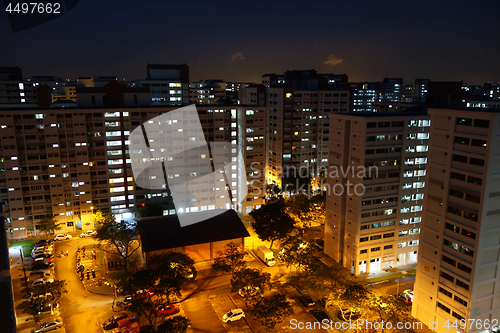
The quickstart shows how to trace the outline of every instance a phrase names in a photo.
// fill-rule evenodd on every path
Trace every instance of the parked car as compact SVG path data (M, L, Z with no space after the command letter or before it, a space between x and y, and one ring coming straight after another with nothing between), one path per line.
M54 282L54 279L50 278L38 278L40 279L36 279L29 283L29 287L31 288L37 286L37 285L41 285L46 283L50 283Z
M306 307L311 307L315 305L315 303L312 299L312 298L306 295L300 295L302 296L297 296L296 299L302 304Z
M53 309L57 309L59 305L58 304L57 302L52 302L54 301L50 299L50 294L45 294L47 295L42 295L36 296L31 298L31 303L30 307L33 314L42 314L51 313Z
M178 304L174 304L166 303L161 305L160 305L155 309L156 313L156 316L165 316L177 313L180 311L180 307Z
M225 323L228 323L239 320L246 317L242 309L234 309L228 312L222 317L222 321Z
M329 323L330 319L326 312L318 309L310 311L310 313L320 322L321 322L326 319Z
M144 299L154 295L154 292L150 291L146 289L147 290L139 290L134 294L126 296L124 301L127 302L131 302L129 301Z
M53 262L53 257L46 257L46 256L42 254L43 255L39 255L32 257L31 262L31 264L36 263L34 262L40 261Z
M52 248L43 247L39 247L41 248L34 249L31 254L33 256L41 254L52 254Z
M44 278L48 279L49 278L53 278L53 274L51 272L43 270L38 270L36 271L41 271L41 273L34 274L29 276L28 279L28 281L33 281L40 278Z
M397 299L399 299L408 304L412 303L413 298L409 295L404 293L399 293L395 295Z
M35 261L35 263L31 264L31 269L34 270L45 270L50 268L54 265L53 264L52 262L40 261Z
M260 287L248 286L240 289L239 290L239 294L241 297L245 297L248 296L253 297L260 293Z
M139 333L140 331L140 325L139 320L137 316L132 316L134 317L128 317L117 321L117 323L118 327L111 329L111 332L114 333L126 332L129 333Z
M338 313L338 317L340 320L349 321L349 320L354 321L360 318L362 314L361 312L355 310L351 310L345 309L347 310L339 311Z
M80 238L92 237L92 236L96 235L96 232L92 230L88 230L84 232L83 231L80 235Z
M63 323L61 318L55 318L44 322L38 328L33 331L36 333L40 333L47 332L63 327Z
M103 330L107 331L112 329L115 328L119 327L118 322L119 321L128 317L129 316L125 313L123 313L111 317L102 324Z
M47 242L47 240L39 240L33 245L38 246L42 245L42 246L46 244Z
M71 239L72 237L71 235L65 234L59 234L54 237L54 241L60 240L64 240Z
M39 270L35 270L31 271L29 275L30 277L40 275L51 275L53 274L52 270L48 270L40 269Z

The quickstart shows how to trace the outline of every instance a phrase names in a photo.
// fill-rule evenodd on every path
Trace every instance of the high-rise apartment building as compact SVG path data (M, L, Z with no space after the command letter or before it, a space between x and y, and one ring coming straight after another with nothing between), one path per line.
M185 64L178 65L162 64L147 64L147 78L143 80L138 80L134 82L137 87L147 87L151 92L151 99L152 105L165 106L177 106L189 104L190 97L189 84L189 66Z
M148 202L159 202L165 206L164 214L175 214L175 208L168 190L152 190L136 186L133 177L129 147L129 136L132 130L155 117L172 110L173 107L142 107L135 102L134 95L149 103L149 96L143 96L143 88L124 87L121 91L115 89L118 84L114 82L102 88L83 88L78 97L82 104L78 107L56 103L49 108L41 108L36 105L23 104L24 108L0 107L0 200L7 200L10 211L6 213L8 220L8 229L11 238L21 238L36 234L36 223L47 214L56 215L63 232L93 228L92 213L98 209L110 209L121 218L128 220L134 217L136 208ZM198 115L207 142L214 141L230 142L237 145L244 155L249 188L247 196L242 205L233 201L233 207L240 212L247 212L263 203L258 189L264 181L265 107L243 106L206 105L198 108ZM92 95L96 101L103 101L106 103L92 106Z
M344 83L335 83L337 76L317 74L314 70L308 71L289 71L279 77L274 74L263 76L263 85L271 84L267 89L266 140L267 154L266 159L267 163L266 180L268 184L276 184L280 185L283 174L292 168L296 176L299 169L307 170L307 176L311 177L317 175L320 168L327 165L328 153L329 118L331 114L348 112L350 108L350 90ZM338 81L342 81L343 75L338 75Z
M500 247L500 156L500 112L496 110L483 110L429 109L431 122L427 171L425 193L425 205L419 251L417 274L415 284L415 296L411 314L425 323L439 322L434 329L438 332L490 332L494 326L498 326L500 295L498 278ZM466 325L461 325L460 320L465 320Z
M328 180L325 227L325 253L348 268L355 275L371 272L416 262L423 205L427 158L429 118L424 112L364 112L345 114L335 114L330 116L330 134L327 176Z
M202 81L195 82L190 85L190 102L194 104L214 104L220 100L226 100L226 83L222 80L200 80Z

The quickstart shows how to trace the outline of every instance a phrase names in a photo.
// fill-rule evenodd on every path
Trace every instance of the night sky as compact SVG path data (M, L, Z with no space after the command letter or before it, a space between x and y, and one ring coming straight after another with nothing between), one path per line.
M81 76L116 76L127 80L145 78L147 63L186 64L190 65L190 81L218 78L230 81L260 82L263 73L281 73L290 69L316 69L319 73L348 73L350 81L370 81L381 80L385 77L403 77L407 83L417 78L429 78L433 80L500 81L500 0L486 1L348 1L239 1L91 0L81 0L75 8L61 17L38 27L12 34L5 11L0 14L0 66L21 66L25 77L36 75L55 75L71 79Z

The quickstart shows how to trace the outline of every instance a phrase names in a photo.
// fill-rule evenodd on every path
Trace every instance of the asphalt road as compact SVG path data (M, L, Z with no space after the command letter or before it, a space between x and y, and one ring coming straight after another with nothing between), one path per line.
M70 254L61 258L55 257L55 270L56 278L60 280L67 280L69 293L60 300L62 310L62 316L67 332L76 333L101 333L103 329L99 326L105 319L110 317L113 312L111 307L114 296L99 295L88 292L84 289L82 283L75 273L76 265L76 254L78 247L93 243L93 239L86 239L74 238L69 240L55 242L54 251L55 254L68 250Z
M380 294L396 294L397 292L401 293L405 290L414 288L415 279L415 275L410 275L403 278L395 279L391 279L386 282L375 284L371 287ZM399 288L398 285L398 279L399 281Z

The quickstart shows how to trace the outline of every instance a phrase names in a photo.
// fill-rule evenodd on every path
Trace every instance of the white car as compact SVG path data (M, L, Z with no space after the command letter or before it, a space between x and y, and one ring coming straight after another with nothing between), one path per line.
M80 234L80 238L91 237L97 234L96 233L96 232L92 230L88 230Z
M244 297L248 296L253 297L260 293L260 287L248 286L240 289L239 290L239 295L244 298Z
M71 239L72 237L71 235L63 234L59 234L54 237L54 241L60 240L64 240Z
M54 281L54 279L50 278L44 279L46 278L40 278L35 280L33 280L30 284L29 282L29 287L31 288L35 286L40 285L47 283L53 283Z
M239 320L246 317L242 309L234 309L232 310L231 310L222 317L222 321L225 323L228 323Z
M46 270L36 270L39 271L40 271L40 273L30 274L28 281L34 281L41 278L50 279L54 278L53 277L53 275L50 271ZM36 271L32 271L35 272L37 272Z
M45 275L47 274L52 275L53 273L53 271L51 270L37 269L39 270L34 270L30 272L29 276L31 277L37 275Z
M61 318L56 318L47 321L41 324L38 328L34 330L34 333L39 333L48 332L63 327L63 323Z

